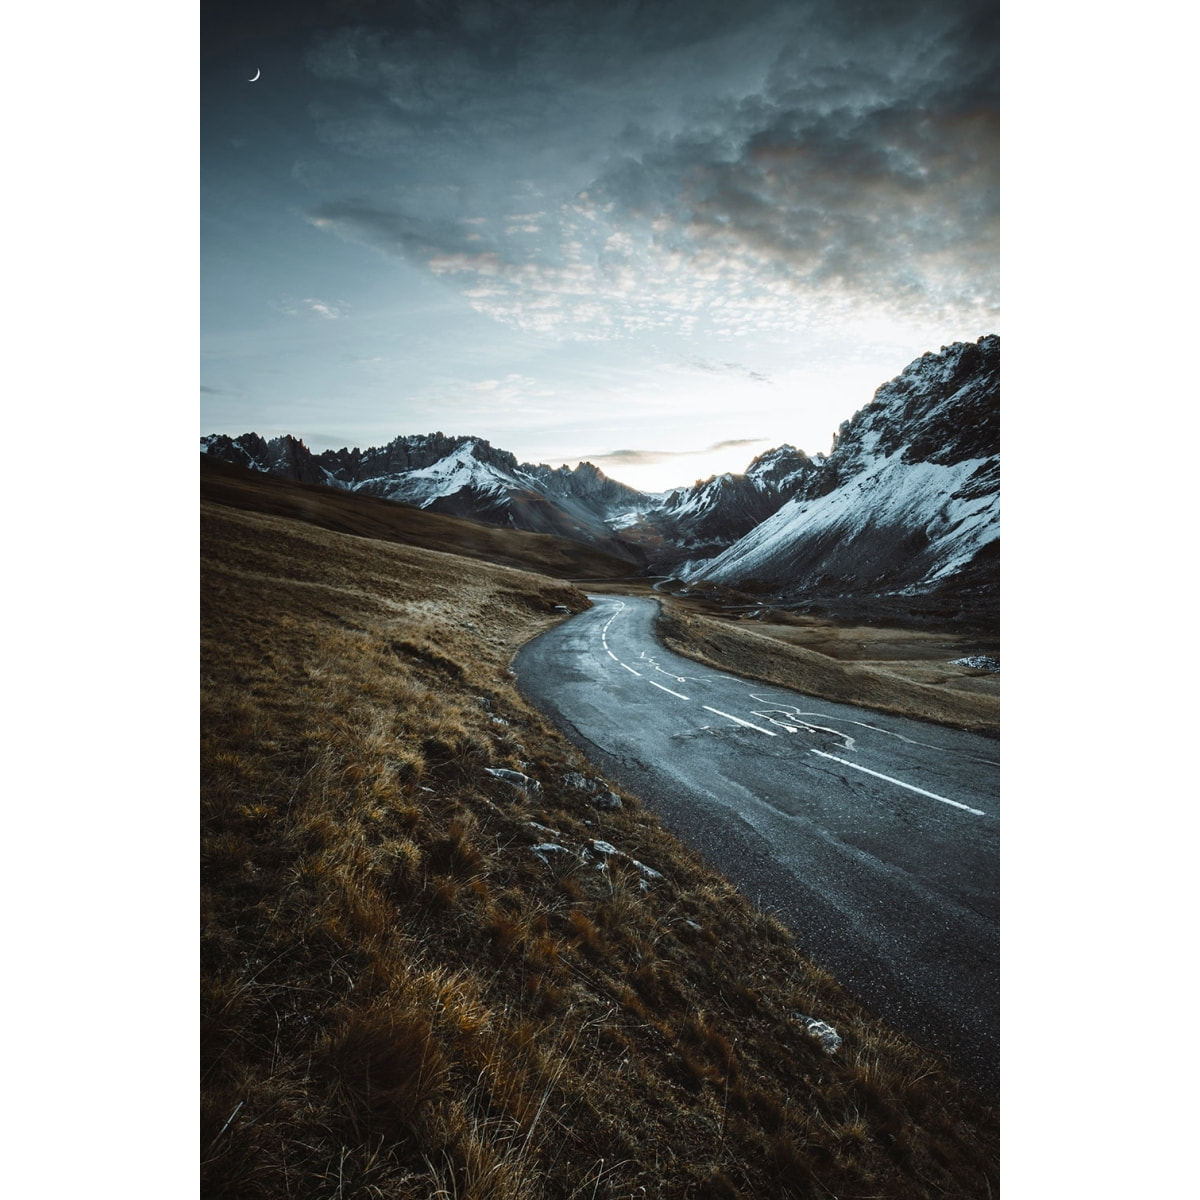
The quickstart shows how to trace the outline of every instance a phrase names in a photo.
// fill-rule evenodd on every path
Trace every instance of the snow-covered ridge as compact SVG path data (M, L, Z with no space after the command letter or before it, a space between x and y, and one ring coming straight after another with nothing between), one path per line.
M610 479L589 462L573 468L524 463L481 438L428 434L397 437L385 446L313 453L298 438L212 435L201 440L203 453L241 466L505 526L569 537L642 564L649 572L797 595L813 593L923 593L969 578L982 588L998 588L999 487L999 338L992 335L923 356L877 390L870 403L841 425L829 454L810 457L787 443L760 455L742 475L727 473L658 495L645 494Z
M574 468L519 463L513 455L479 438L447 436L441 432L397 438L383 447L312 453L301 440L286 436L267 441L254 433L239 436L211 435L201 440L202 453L246 467L306 482L319 483L418 507L534 532L553 533L595 545L624 558L640 561L640 553L615 537L609 526L653 505L654 499L606 477L590 462Z
M683 578L772 590L794 595L821 593L924 594L970 575L973 585L998 588L999 502L999 338L992 336L927 354L878 389L872 402L841 426L830 454L809 476L806 487L729 548L707 562L692 565Z

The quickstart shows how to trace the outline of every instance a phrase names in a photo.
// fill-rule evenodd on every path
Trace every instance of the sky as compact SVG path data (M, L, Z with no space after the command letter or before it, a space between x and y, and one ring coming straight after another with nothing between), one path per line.
M195 806L163 804L164 791L195 794L196 638L199 621L196 414L202 431L347 432L357 420L369 445L424 426L471 433L455 412L412 410L420 387L419 338L387 309L416 281L448 311L473 313L468 297L403 253L315 235L304 215L321 203L358 197L418 219L402 179L389 191L366 176L390 165L332 149L302 105L324 88L303 64L308 39L328 39L338 11L297 1L283 12L306 23L289 35L268 10L246 6L240 33L206 1L203 55L190 8L142 0L117 7L70 1L6 12L9 58L0 80L7 121L6 386L9 593L8 675L22 698L9 717L8 792L40 801L8 805L6 831L12 846L44 846L49 811L58 823L53 862L70 887L46 890L44 855L14 856L4 876L14 903L39 896L39 921L11 923L10 958L37 963L39 984L8 997L26 1036L5 1065L27 1103L9 1117L23 1152L6 1167L33 1192L52 1158L61 1190L93 1188L98 1162L121 1170L130 1112L138 1113L142 1188L193 1169L194 1040L178 1029L194 995L194 949L177 931L194 920ZM1195 909L1193 839L1162 836L1193 786L1185 708L1160 705L1114 737L1114 696L1174 697L1187 651L1140 637L1148 608L1156 632L1191 629L1190 546L1196 486L1194 163L1195 52L1200 12L1193 4L1141 5L1136 11L1010 2L1004 9L1005 544L1004 1166L1012 1194L1184 1195L1194 1173L1185 1149L1147 1156L1145 1145L1189 1145L1188 1073L1176 1054L1110 1056L1112 1008L1095 1004L1095 975L1114 955L1163 994L1187 994ZM369 399L300 356L308 339L366 311L407 355ZM43 1048L74 1020L80 970L100 981L87 1011L107 1036L80 1041L81 1079L102 1081L65 1157L60 1127L43 1116L62 1091ZM933 32L919 43L942 64L927 80L940 114L995 112L991 39ZM838 307L790 275L793 326L776 350L806 380L824 328L829 362L853 362L877 342L842 329L847 358L835 356ZM643 438L633 418L613 438L591 425L578 450L704 448L727 433L693 426L685 398L673 418ZM999 329L963 312L893 339L850 411L916 355L943 342ZM816 386L783 387L774 376L777 400L726 435L803 443ZM489 336L532 365L475 372L465 340L437 365L447 379L534 375L536 341L510 323ZM961 262L991 258L977 286L994 314L994 211L983 226L970 204L947 205L948 223L962 222ZM322 197L292 181L288 147L349 174ZM298 328L270 303L328 299L361 306ZM522 457L557 462L556 453L497 418L487 430ZM688 348L703 360L766 370L741 344L727 356L714 336ZM340 103L392 115L380 92L343 82ZM1122 1112L1126 1138L1110 1137L1113 1095L1163 1097ZM726 19L762 26L772 11L737 0ZM120 780L120 819L95 799L98 780ZM1129 820L1130 796L1160 800L1154 820ZM905 60L875 52L857 61L881 77ZM894 323L919 311L863 291ZM64 680L71 681L71 755L63 754ZM967 156L944 179L943 198L971 174ZM840 4L810 43L831 46ZM979 142L980 161L995 176L995 138ZM766 109L786 102L766 85L751 93ZM237 333L261 359L239 369ZM255 134L256 153L238 158L231 142ZM280 340L274 353L249 335L269 328ZM769 65L793 44L782 37L760 58ZM907 22L953 21L962 5ZM1046 1086L1048 1062L1072 1090ZM46 955L51 936L72 952ZM547 162L564 149L545 136Z
M656 492L748 464L755 454L786 442L812 454L828 452L836 428L921 353L999 330L999 7L994 2L881 0L661 0L644 3L316 0L285 4L208 0L201 7L200 433L294 434L315 450L383 444L398 435L431 432L480 436L530 462L591 463L633 486Z

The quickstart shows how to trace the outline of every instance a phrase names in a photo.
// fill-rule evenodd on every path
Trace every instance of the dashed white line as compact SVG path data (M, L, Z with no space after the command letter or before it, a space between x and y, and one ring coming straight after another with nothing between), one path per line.
M652 680L646 680L649 684L683 700L689 700L689 698Z
M753 729L768 736L778 736L775 732L771 731L732 715L706 705L701 706L709 711L733 721L739 724Z
M810 747L809 752L818 756L978 816L986 816L985 812L828 753ZM793 720L810 730L830 733L845 738L851 747L854 740L837 730L812 725L800 719L801 715L820 716L824 714L812 713L800 714L798 708L788 705L792 711L776 710L785 720L779 722L792 733L797 731L785 724L786 720ZM768 736L779 736L775 732L731 714L707 705L701 705L705 710ZM642 674L620 660L607 645L607 629L625 605L621 604L601 629L601 639L607 654L623 668L641 679ZM690 702L688 697L648 678L646 682L679 699ZM670 674L659 666L651 657L648 664L661 673ZM775 718L769 710L754 715L764 716L775 724ZM762 702L770 702L768 698L751 693L751 697ZM851 722L873 730L877 728L864 722ZM895 733L906 743L912 740ZM644 661L647 655L642 650L640 656ZM685 678L672 676L683 683ZM880 729L885 733L892 732Z
M975 815L986 816L985 812L839 757L810 747L810 753ZM845 738L852 747L853 739L839 731L825 727L815 726L801 720L801 716L823 716L817 713L800 714L799 710L789 705L792 711L776 710L785 720L777 722L792 732L797 731L784 723L790 719L813 731L827 732ZM707 705L701 705L705 710L768 736L779 736L775 732L731 714ZM620 660L607 645L607 631L612 622L625 606L621 604L601 629L601 639L607 654L622 667L639 678L643 678L642 674ZM648 678L646 682L679 699L690 702L688 697ZM659 667L654 659L650 658L648 664L661 673L672 674ZM764 716L775 724L775 718L770 710L754 714ZM873 729L879 728L863 722L854 721L850 723ZM751 694L751 698L769 703L768 697ZM913 741L898 734L892 734L907 742ZM639 658L646 660L646 653L642 651ZM681 683L685 678L674 676ZM878 729L884 734L892 731ZM718 678L731 678L720 674Z
M843 765L952 806L980 816L986 816L985 812L928 791L892 777L880 773L838 757L815 749L810 748L810 753L829 759Z

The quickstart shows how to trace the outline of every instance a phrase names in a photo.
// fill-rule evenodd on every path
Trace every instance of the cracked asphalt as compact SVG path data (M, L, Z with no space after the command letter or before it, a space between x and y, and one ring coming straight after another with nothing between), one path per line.
M615 780L642 799L680 839L691 845L761 907L776 914L792 931L800 948L894 1027L947 1056L957 1073L996 1095L999 1081L999 742L979 735L827 702L702 666L664 650L653 634L657 603L647 598L592 596L595 606L526 645L515 660L519 689Z

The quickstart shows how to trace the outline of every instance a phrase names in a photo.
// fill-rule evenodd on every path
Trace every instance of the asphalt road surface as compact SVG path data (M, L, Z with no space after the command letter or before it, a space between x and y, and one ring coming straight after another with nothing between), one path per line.
M753 901L785 921L802 950L895 1027L948 1056L957 1072L992 1094L999 1089L999 743L991 738L815 699L699 665L665 651L652 634L658 603L650 599L593 596L595 606L524 647L515 663L520 690L617 782L643 799L673 832L719 869Z

